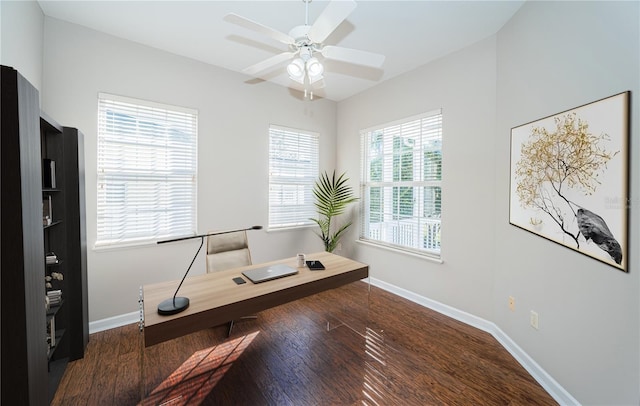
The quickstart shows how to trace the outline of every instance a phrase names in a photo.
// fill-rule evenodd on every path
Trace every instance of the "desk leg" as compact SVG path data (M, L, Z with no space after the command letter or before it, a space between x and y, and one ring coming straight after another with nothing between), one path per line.
M140 388L140 400L141 404L144 401L146 393L145 388L145 378L144 359L145 355L144 336L144 303L143 292L142 287L140 287L139 296L139 312L140 316L139 321L139 336L140 356L139 360L140 380L139 384Z
M364 337L367 333L370 323L370 311L371 291L370 278L368 277L361 281L352 283L366 283L366 288L362 290L362 294L359 289L356 297L353 298L344 305L327 316L327 331L329 332L339 327L344 326Z
M353 283L366 283L366 287L358 286L356 290L349 288L348 292L351 296L340 295L338 302L343 304L330 309L327 315L327 330L331 331L339 327L343 326L358 334L361 338L362 351L360 355L362 359L362 404L395 405L406 404L405 394L402 385L403 380L407 377L399 375L398 365L405 365L398 360L408 360L407 355L390 342L385 334L384 322L376 312L376 308L371 288L370 279L368 278L360 282Z

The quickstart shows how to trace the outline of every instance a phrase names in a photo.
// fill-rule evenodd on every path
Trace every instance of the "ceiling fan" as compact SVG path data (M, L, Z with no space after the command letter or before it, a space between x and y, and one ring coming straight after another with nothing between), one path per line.
M308 7L312 0L302 0L305 4L305 24L293 27L287 35L274 29L233 13L227 14L224 20L265 35L289 46L289 51L283 52L244 69L243 72L252 76L256 76L285 62L291 60L286 69L290 78L304 86L306 97L307 87L322 87L324 67L315 55L319 54L325 59L376 68L380 68L384 62L385 56L365 51L323 44L326 39L348 16L358 6L354 0L341 1L331 1L311 26L308 22Z

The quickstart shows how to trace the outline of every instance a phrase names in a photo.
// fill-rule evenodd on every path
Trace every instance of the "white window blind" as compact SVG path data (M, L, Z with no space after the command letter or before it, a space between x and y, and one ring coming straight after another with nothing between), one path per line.
M129 245L194 234L196 229L197 122L197 111L101 93L99 97L98 128L97 231L96 247L107 246Z
M361 221L360 240L368 242L411 251L436 257L440 257L442 154L442 118L441 109L361 132L362 171L361 180Z
M313 192L314 185L319 175L319 134L310 132L271 125L269 131L269 228L272 229L310 225L315 224L309 219L316 216L315 211Z

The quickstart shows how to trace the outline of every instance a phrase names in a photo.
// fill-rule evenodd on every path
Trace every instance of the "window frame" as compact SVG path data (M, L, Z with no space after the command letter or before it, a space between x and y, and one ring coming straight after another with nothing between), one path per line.
M309 219L316 215L315 203L313 189L320 173L319 167L320 155L320 136L318 132L293 128L270 123L268 131L269 135L268 182L269 187L268 194L268 223L267 230L272 231L311 227L317 224ZM279 151L298 156L310 154L308 163L311 167L303 167L301 171L293 176L280 176L276 174L278 170L278 163L281 170L295 170L291 167L284 168L289 165L294 165L306 162L298 159L285 163L285 159L275 160L274 155ZM298 138L298 143L301 139L306 142L299 145L301 149L297 150L283 148L279 150L274 149L275 136L289 137L288 142L295 142L293 137ZM301 204L284 204L285 193L289 193L289 199L302 200ZM294 208L294 213L288 218L283 213L286 207ZM298 183L295 178L303 178ZM281 204L276 204L276 200L280 200Z
M94 249L98 250L146 245L162 240L195 235L197 231L198 143L198 110L100 92L98 96L98 113L96 154L96 237ZM120 188L121 199L130 198L129 204L109 196L109 189ZM150 201L142 197L150 192L163 199L155 199L150 207L143 207ZM121 231L128 222L135 223L129 230ZM122 217L115 223L109 218ZM122 115L119 119L114 115Z
M442 109L436 109L424 113L367 128L360 131L361 143L360 222L358 242L420 256L441 262L442 174L442 157L443 123ZM398 153L394 138L402 139L402 132L399 137L393 130L397 127L407 126L420 120L419 150L412 146L407 148L407 152ZM371 212L373 188L378 188L378 212ZM382 145L377 152L371 150L372 143L370 137L381 137ZM402 188L413 193L404 202L395 194ZM411 176L404 177L400 168L408 167L411 172ZM376 153L379 161L377 173L373 166ZM431 141L440 147L433 149L427 148ZM404 238L410 243L403 243L399 234L409 235ZM427 153L434 154L427 165ZM430 120L434 126L425 129ZM370 221L374 215L379 221ZM414 181L416 174L420 174L420 178ZM411 214L406 213L407 208L411 208ZM372 228L372 223L379 226ZM372 179L376 174L378 179Z

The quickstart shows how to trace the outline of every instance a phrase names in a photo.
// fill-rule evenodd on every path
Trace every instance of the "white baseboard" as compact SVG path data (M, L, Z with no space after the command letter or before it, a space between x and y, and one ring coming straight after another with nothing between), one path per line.
M374 278L370 278L370 283L375 286L445 315L486 332L492 335L532 376L560 405L579 405L578 401L574 398L521 348L494 323L434 300L419 295L399 287ZM89 330L90 334L138 322L141 314L137 311L104 319L89 323Z
M119 327L130 324L139 322L140 318L140 313L137 311L129 313L95 321L89 323L89 333L91 334L110 329Z
M489 333L514 357L545 390L561 405L579 405L579 402L574 398L520 347L494 323L468 313L431 299L416 294L407 290L374 278L370 278L370 283L375 286L445 315L459 321Z

